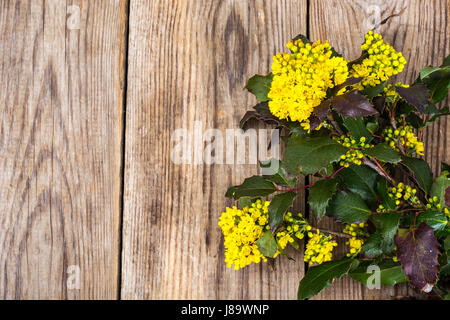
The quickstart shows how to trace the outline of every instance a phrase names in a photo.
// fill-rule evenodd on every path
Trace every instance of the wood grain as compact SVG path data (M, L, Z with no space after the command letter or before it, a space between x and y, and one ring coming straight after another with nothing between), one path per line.
M288 263L285 258L277 264L277 271L272 272L267 264L254 265L237 272L225 267L223 241L217 221L225 206L233 204L224 198L224 193L229 186L241 183L243 179L256 172L256 165L196 164L175 164L170 160L174 144L170 138L176 128L185 128L193 133L195 121L202 121L202 131L212 127L221 130L238 128L239 119L256 101L243 90L247 79L255 73L265 74L270 70L271 56L283 48L285 43L298 33L306 31L306 1L283 0L279 1L200 0L190 2L173 0L169 1L132 1L130 11L129 72L126 119L126 148L123 237L122 299L264 299L295 299L298 281L303 276L303 263L299 255L297 261Z
M393 1L311 0L309 17L312 40L323 39L328 39L332 45L348 59L353 59L359 56L364 34L380 21L385 18L406 8L401 16L392 18L385 24L376 29L390 43L398 50L402 51L408 63L404 72L397 77L398 81L409 83L415 80L421 68L428 65L438 65L442 63L443 58L450 53L450 27L448 23L449 16L450 2L437 0L428 1L410 0L406 1L400 0ZM343 278L317 296L316 299L388 299L393 297L414 294L414 292L405 285L379 290L367 290L349 278ZM448 143L450 136L450 124L448 117L444 117L427 130L425 135L426 157L434 173L438 174L441 161L450 162L450 149ZM327 220L322 223L324 227L339 229L343 227Z
M125 45L126 1L71 1L49 0L18 1L13 0L0 2L0 173L0 299L115 299L118 293L121 143ZM80 267L80 288L73 288L68 269L72 265Z

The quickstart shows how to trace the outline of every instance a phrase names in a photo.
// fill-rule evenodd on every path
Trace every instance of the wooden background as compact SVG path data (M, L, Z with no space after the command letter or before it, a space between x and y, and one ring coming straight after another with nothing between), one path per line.
M176 165L171 161L172 133L178 128L194 129L194 121L202 121L203 130L237 128L239 119L256 102L243 88L249 76L269 71L272 55L283 50L286 42L299 33L307 34L312 40L326 39L349 59L357 57L364 33L377 21L405 8L403 14L377 29L408 59L407 69L398 79L411 82L423 66L440 63L450 52L449 20L450 0L368 1L340 0L1 0L0 5L0 299L295 299L298 282L305 273L301 253L295 253L296 262L281 258L273 272L267 264L254 265L237 272L226 269L221 234L217 222L224 207L232 203L223 197L227 187L238 183L257 170L255 165ZM343 278L315 298L324 299L386 299L415 293L406 286L369 291L349 278ZM450 161L450 121L443 118L426 131L426 158L436 173L441 161ZM80 286L74 289L71 284L72 266L79 266ZM296 199L296 211L305 211L304 194ZM325 220L322 225L337 229L342 227Z

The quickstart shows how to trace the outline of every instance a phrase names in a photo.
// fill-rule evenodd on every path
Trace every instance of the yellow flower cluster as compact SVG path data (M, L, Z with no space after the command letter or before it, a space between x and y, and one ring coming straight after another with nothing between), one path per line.
M347 257L350 257L355 256L360 252L364 242L363 238L368 236L368 233L366 229L367 225L363 222L359 223L360 224L353 223L349 225L348 225L344 228L343 232L350 235L352 237L345 243L350 246L350 250L348 254L347 252Z
M274 76L268 96L270 100L269 107L272 114L281 119L288 119L292 121L304 122L308 120L314 108L318 106L325 97L328 89L345 82L349 75L347 63L342 57L332 57L332 53L331 46L326 42L305 43L300 39L295 41L291 41L286 45L293 53L280 53L273 57L272 72Z
M399 206L402 200L407 201L411 204L414 205L419 205L421 201L417 198L416 194L417 190L408 185L403 184L405 183L399 182L396 187L394 187L388 188L388 194L390 198L394 200L396 205Z
M397 100L400 97L398 93L393 89L393 85L389 84L388 83L384 89L382 94L386 97L386 101L389 102L393 102ZM409 86L410 85L406 85L400 82L399 82L395 84L395 87L401 87L408 88Z
M359 141L356 140L349 136L342 135L341 137L333 137L334 140L350 150L346 152L346 154L341 156L339 164L341 166L348 167L352 164L361 165L362 163L361 159L365 156L361 151L363 149L368 149L374 146L366 143L366 137L361 137Z
M354 77L362 77L363 79L356 88L361 90L368 86L375 86L387 80L392 76L397 74L403 71L406 61L401 52L397 52L392 46L385 42L380 34L369 31L365 36L365 41L361 48L362 50L366 52L367 56L360 64L353 65L351 75Z
M436 196L428 198L428 202L426 206L428 208L426 209L431 209L443 212L448 216L450 217L450 212L448 208L444 206L443 209L440 202L437 196Z
M399 129L395 129L391 127L385 128L383 132L383 136L385 140L389 145L392 149L399 151L399 145L403 145L404 151L410 154L415 153L419 155L424 155L424 147L423 142L419 141L417 137L414 132L414 128L410 125L403 125L405 126L399 124Z
M262 236L265 229L269 229L268 222L268 211L269 201L264 201L258 200L250 206L252 207L244 207L242 210L235 207L229 208L227 207L225 212L223 212L218 223L221 228L224 235L224 245L226 250L225 255L225 262L230 269L233 264L235 271L252 263L259 263L261 260L268 261L260 252L255 242Z
M387 210L381 203L376 210L377 213L386 213L387 211Z
M318 230L316 233L308 232L309 239L306 245L306 249L304 255L304 261L307 262L311 265L315 263L320 264L332 260L332 253L333 249L337 246L337 242L333 240L330 235L326 235Z

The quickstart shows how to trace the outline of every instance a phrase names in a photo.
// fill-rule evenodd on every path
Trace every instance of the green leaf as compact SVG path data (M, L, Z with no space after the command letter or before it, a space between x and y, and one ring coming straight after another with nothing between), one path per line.
M378 160L389 163L396 163L400 162L401 158L399 153L393 149L388 145L386 143L382 143L382 144L375 145L374 147L363 151L364 154L375 158Z
M369 143L373 138L366 126L363 118L359 117L355 118L349 117L344 117L343 122L345 127L348 129L352 136L356 141L360 141L361 136L366 138L366 143Z
M434 72L438 71L442 68L438 67L425 67L421 70L420 75L420 79L422 80L424 79Z
M327 214L332 216L342 222L348 223L365 222L369 217L371 212L361 197L357 194L352 193L338 192L331 201L327 209Z
M237 189L237 186L233 186L229 188L228 189L225 194L225 197L230 198L234 198L234 195Z
M422 222L417 229L400 229L398 234L395 239L398 257L407 276L415 287L425 292L430 292L435 284L437 279L438 269L438 264L439 244L436 239L434 234L434 230L424 222Z
M329 286L334 279L339 278L348 273L350 269L355 268L359 261L352 259L341 259L343 260L327 262L316 266L310 267L304 277L301 281L298 290L298 299L301 300L307 299L315 295L325 288Z
M370 236L364 244L361 251L367 258L374 258L379 256L383 254L388 254L393 251L394 245L394 238L397 232L400 220L400 215L396 213L386 213L379 215L372 215L370 219L376 228L375 233Z
M441 172L446 171L448 171L450 174L450 165L444 162L441 162Z
M423 84L417 83L409 87L395 86L395 91L404 99L410 104L414 106L419 113L424 113L426 109L430 102L430 94L427 87Z
M249 178L245 179L242 185L238 186L234 193L234 197L236 200L242 197L253 197L251 198L260 197L264 197L269 195L275 192L276 188L273 183L259 176L254 176Z
M338 161L342 155L346 153L347 149L335 141L327 137L314 137L316 138L294 139L290 139L286 148L284 159L284 163L288 171L293 174L303 173L304 175L313 174L324 168L329 164Z
M251 207L252 202L252 198L250 197L241 197L239 200L239 208L242 209L245 207Z
M378 176L377 172L376 172L367 166L363 165L359 166L357 165L353 165L347 168L346 168L339 172L338 177L340 179L347 189L356 194L360 195L363 200L369 203L376 202L377 196L375 189Z
M291 207L294 200L296 196L296 192L286 192L277 195L273 198L268 208L269 213L269 224L271 228L272 232L274 232L280 226L283 221L285 212Z
M432 197L436 196L438 199L442 209L443 208L447 205L446 204L445 197L446 191L450 186L450 172L448 171L443 171L440 176L436 178L431 187L430 196Z
M256 242L259 251L266 257L268 257L273 258L277 251L277 243L273 236L271 231L267 230Z
M271 73L265 76L257 75L256 75L249 79L249 80L245 88L255 95L258 101L263 102L264 102L269 100L268 96L273 78L273 74Z
M447 225L447 218L445 214L438 211L431 210L427 210L419 215L417 218L417 224L424 222L435 230L440 231L444 230Z
M376 86L370 87L366 87L361 93L366 96L367 96L367 98L371 99L375 97L381 93L384 89L385 88L387 83L385 82L382 83Z
M395 201L388 195L388 191L387 182L384 178L381 178L378 182L376 187L377 193L382 201L383 206L387 209L394 209L396 208Z
M375 266L379 267L380 273L380 285L391 286L400 283L407 282L408 280L402 268L400 263L393 262L392 260L384 260L376 265L373 261L365 261L361 263L356 269L351 271L348 275L352 278L367 286L369 278L374 274L368 271L370 266Z
M329 202L335 193L337 189L337 180L333 179L325 179L316 182L309 190L308 202L311 208L315 214L316 218L320 220L325 214Z
M378 114L377 110L373 106L367 99L366 97L361 94L356 90L344 94L332 98L332 107L340 114L347 117L363 117Z
M417 183L423 191L428 194L430 191L432 184L432 173L428 163L423 160L416 158L402 156L402 164L408 168L412 172Z
M440 102L445 99L448 93L450 86L450 66L444 64L447 62L445 60L444 63L441 67L425 67L422 71L420 75L420 82L424 83L429 90L431 96L431 100L434 104Z
M264 173L263 177L266 179L271 181L279 185L289 186L293 187L296 183L296 177L291 177L286 170L282 165L281 161L276 159L272 159L266 162L260 162L260 167L264 169Z

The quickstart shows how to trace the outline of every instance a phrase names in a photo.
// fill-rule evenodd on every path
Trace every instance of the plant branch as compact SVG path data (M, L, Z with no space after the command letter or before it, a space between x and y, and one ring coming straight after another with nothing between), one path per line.
M373 159L375 163L374 163L365 157L363 159L363 163L368 166L375 170L378 173L383 176L393 184L395 184L395 180L390 176L389 175L378 162L374 157Z
M351 235L339 232L332 231L320 228L312 227L311 228L312 231L316 231L318 230L322 232L337 236L343 238L352 238Z

